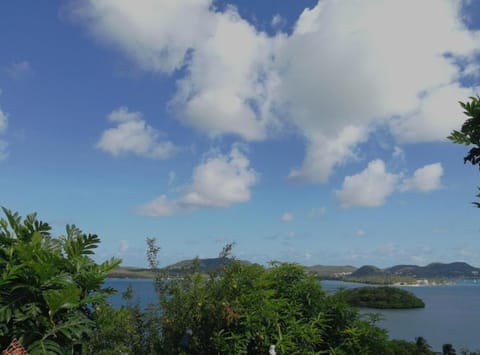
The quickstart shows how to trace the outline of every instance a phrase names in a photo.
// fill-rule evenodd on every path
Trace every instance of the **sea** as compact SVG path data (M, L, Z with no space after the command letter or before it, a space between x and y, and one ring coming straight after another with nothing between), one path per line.
M446 343L452 344L459 354L462 348L467 348L471 351L480 351L480 290L480 281L464 280L453 284L430 286L400 286L424 300L426 307L422 309L400 310L388 310L362 309L361 313L378 313L382 319L376 324L387 330L391 338L413 341L420 336L426 339L434 351L441 351L442 345ZM155 293L153 280L144 279L108 279L106 285L116 289L117 293L110 298L110 303L115 306L120 306L125 303L122 297L122 293L130 284L134 291L134 301L142 306L156 302L157 298ZM322 286L326 292L333 292L341 288L359 287L363 284L335 281L321 281Z

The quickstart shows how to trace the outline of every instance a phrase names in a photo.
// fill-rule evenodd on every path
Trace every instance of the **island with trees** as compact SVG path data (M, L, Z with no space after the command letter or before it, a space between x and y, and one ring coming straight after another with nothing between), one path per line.
M347 289L344 289L338 292L345 298L347 303L355 307L383 309L401 309L424 308L425 304L422 300L412 293L408 291L399 288L383 286L384 287L363 287Z

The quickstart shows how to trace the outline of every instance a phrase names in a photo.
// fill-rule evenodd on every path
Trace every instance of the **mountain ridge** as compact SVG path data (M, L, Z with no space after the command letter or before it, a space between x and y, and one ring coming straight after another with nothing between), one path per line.
M456 262L447 263L433 262L424 266L404 264L395 265L387 268L382 268L372 265L364 265L358 268L350 265L321 265L305 266L306 272L320 278L329 278L351 280L357 279L380 278L389 278L393 277L417 279L449 279L472 278L480 277L480 269L472 266L465 262L456 261ZM171 264L160 269L170 275L180 275L186 272L197 271L203 273L209 273L222 266L231 263L233 259L229 258L198 258L194 259L187 259ZM155 274L148 268L121 266L112 271L108 277L152 278ZM242 260L237 261L247 264L252 264L250 261Z

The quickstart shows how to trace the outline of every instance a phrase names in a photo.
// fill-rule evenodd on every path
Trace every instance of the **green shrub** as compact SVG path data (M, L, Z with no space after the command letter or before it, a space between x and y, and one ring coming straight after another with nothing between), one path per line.
M83 234L77 227L66 225L66 235L54 239L50 234L51 227L46 223L37 220L35 214L28 215L24 220L16 213L3 209L6 219L0 219L0 348L5 349L13 338L18 339L31 354L52 354L77 353L81 351L81 344L96 327L95 320L98 306L104 303L106 298L113 290L101 289L107 273L119 264L119 260L113 259L97 265L90 256L100 241L97 235Z
M344 302L341 297L325 295L316 279L306 274L301 266L295 264L277 263L266 269L258 265L247 265L237 262L227 264L220 273L207 276L196 273L191 274L180 280L164 282L160 304L163 312L162 323L162 339L159 353L192 354L267 354L270 345L275 345L277 354L314 354L325 352L340 354L373 353L380 354L385 353L387 344L387 335L385 331L374 326L370 321L361 320L357 311Z

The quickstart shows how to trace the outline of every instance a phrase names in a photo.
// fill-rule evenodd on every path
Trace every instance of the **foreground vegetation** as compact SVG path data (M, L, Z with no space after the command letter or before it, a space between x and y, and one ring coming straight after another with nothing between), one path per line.
M381 309L400 309L423 308L425 307L425 303L411 292L401 289L393 287L361 287L359 288L345 289L340 291L347 302L351 305L357 307L361 307Z
M389 339L386 331L376 326L376 316L361 316L355 307L350 306L342 293L330 295L325 293L315 278L308 275L302 267L295 264L275 263L270 268L238 262L229 257L230 245L223 251L219 259L227 261L207 275L192 271L182 278L168 279L158 267L157 255L159 250L153 239L147 239L150 269L156 276L157 303L143 309L132 302L134 296L131 287L124 293L125 305L117 309L107 303L106 298L114 291L102 288L106 275L120 263L115 258L98 265L91 257L100 240L96 235L84 234L74 226L67 226L65 236L51 237L49 225L37 220L35 215L29 215L23 221L19 215L4 209L6 219L0 219L0 350L5 349L15 338L32 354L266 354L275 348L276 354L433 354L428 344L421 336L414 342Z

